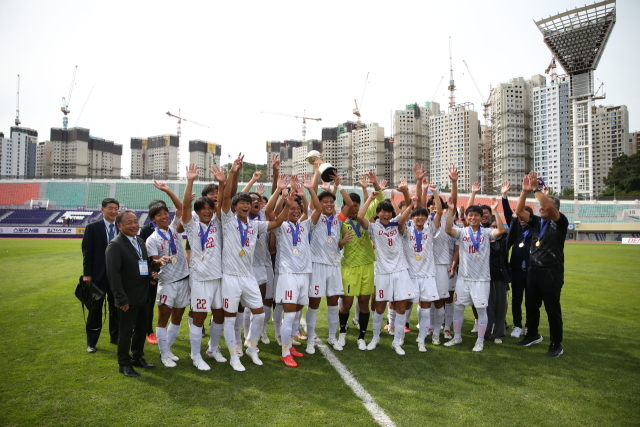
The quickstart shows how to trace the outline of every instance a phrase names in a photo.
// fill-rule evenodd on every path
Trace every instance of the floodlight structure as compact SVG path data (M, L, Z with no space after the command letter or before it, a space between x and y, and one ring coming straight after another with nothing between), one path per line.
M599 62L616 20L615 0L605 0L592 5L578 8L535 22L543 35L545 43L570 77L571 83L571 91L570 95L572 114L574 195L577 199L581 194L589 199L593 199L594 189L592 146L592 118L591 110L594 96L593 73Z

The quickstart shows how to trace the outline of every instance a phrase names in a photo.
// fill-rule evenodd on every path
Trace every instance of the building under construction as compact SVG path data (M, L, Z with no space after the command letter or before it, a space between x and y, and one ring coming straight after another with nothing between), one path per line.
M152 179L173 180L178 178L179 156L179 136L168 134L142 138L131 138L131 179Z

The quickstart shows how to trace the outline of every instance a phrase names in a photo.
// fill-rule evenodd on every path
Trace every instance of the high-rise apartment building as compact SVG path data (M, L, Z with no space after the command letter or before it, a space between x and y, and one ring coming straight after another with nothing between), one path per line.
M357 123L349 121L335 127L323 128L322 133L322 147L323 161L335 166L345 185L353 185L352 179L353 165L353 136L352 132L356 127Z
M75 127L73 128L51 128L50 140L37 143L36 154L36 176L47 178L121 178L121 168L122 145L103 138L91 136L89 129Z
M559 194L566 188L572 188L573 173L572 169L570 83L570 76L553 76L551 82L547 84L545 78L541 76L534 76L535 83L531 88L531 96L533 120L533 168L545 181L546 185Z
M280 151L282 144L280 141L266 141L267 163L267 182L272 182L273 178L273 171L272 154L280 154Z
M592 126L593 179L595 196L599 195L606 187L603 182L616 158L623 154L630 155L630 148L628 143L629 137L629 119L627 107L624 105L619 106L599 106L594 109L591 122Z
M314 167L306 159L308 152L315 150L322 153L322 143L318 140L308 140L306 143L292 149L292 174L298 175L299 179L302 180L302 178L305 173L312 174L314 173Z
M10 130L9 138L2 138L2 142L0 150L0 177L7 178L35 177L36 161L36 148L38 140L38 131L31 129L22 127L12 126Z
M293 160L294 151L293 153L294 148L298 148L304 145L302 141L298 140L285 140L280 147L280 172L291 176L294 172L294 158Z
M459 171L458 187L460 192L470 192L472 183L478 180L479 160L478 150L480 134L478 116L471 103L463 103L449 108L449 112L430 117L429 129L430 133L430 182L446 187L449 182L447 167L452 164L456 165Z
M189 140L189 149L190 157L189 162L197 165L199 173L198 180L214 181L214 177L209 168L214 165L220 166L221 149L221 145L211 142L200 140Z
M360 180L361 176L373 170L379 179L389 179L385 172L386 167L385 162L387 155L385 148L384 128L374 122L352 131L352 155L353 153L352 165L351 184Z
M178 179L179 155L179 136L167 134L145 138L131 138L130 149L131 147L131 178L138 179Z
M629 150L631 155L634 154L638 153L640 150L640 131L636 131L632 133L630 133L629 144Z

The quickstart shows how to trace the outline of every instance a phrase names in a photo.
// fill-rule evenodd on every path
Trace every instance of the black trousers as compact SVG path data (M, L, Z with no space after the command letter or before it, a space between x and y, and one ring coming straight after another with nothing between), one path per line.
M120 339L118 343L117 356L118 362L120 366L130 366L132 359L137 360L144 356L144 346L146 338L146 328L148 317L148 304L144 304L137 306L130 306L127 312L118 309L120 324L119 332L120 334Z
M146 334L148 335L155 332L154 324L153 320L155 311L156 304L157 290L157 280L154 284L149 284L149 298L148 303L149 311L148 309L147 329Z
M511 304L514 326L522 328L522 304L524 297L524 292L527 284L528 270L522 270L522 268L512 268L512 304Z
M108 322L110 338L111 342L117 342L119 338L119 324L117 308L115 306L115 300L108 283L106 275L101 282L97 284L100 289L106 293L106 298L108 306L108 314L109 320ZM105 298L103 298L97 308L88 311L86 327L87 341L87 345L94 347L96 346L101 333L103 321L103 306Z
M547 314L550 332L550 342L561 343L563 339L563 325L560 299L564 278L564 271L563 266L543 267L537 267L531 266L529 270L527 285L525 293L525 299L526 315L528 331L527 336L533 337L538 335L538 330L540 319L540 306L544 303Z
M488 322L485 334L485 339L490 339L493 330L493 338L503 339L505 335L506 302L506 300L508 283L503 280L490 280L490 292L487 310Z

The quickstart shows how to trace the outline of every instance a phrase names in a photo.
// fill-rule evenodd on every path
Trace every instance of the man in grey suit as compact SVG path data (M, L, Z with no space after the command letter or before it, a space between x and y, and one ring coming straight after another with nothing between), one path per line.
M137 235L140 228L137 216L134 211L124 210L117 215L115 222L120 232L109 244L106 250L106 270L110 288L115 298L115 305L118 309L119 317L119 338L117 354L120 372L129 377L135 377L140 376L132 367L152 368L156 367L143 359L146 334L146 323L148 318L149 278L148 256L144 242Z

